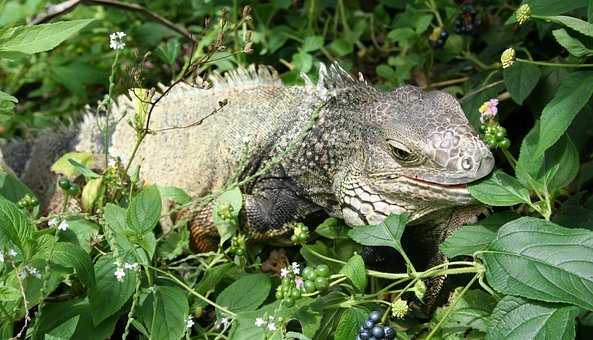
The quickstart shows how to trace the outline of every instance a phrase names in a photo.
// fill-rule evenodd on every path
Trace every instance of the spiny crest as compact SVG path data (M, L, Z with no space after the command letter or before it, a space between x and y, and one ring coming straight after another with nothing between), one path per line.
M239 67L236 69L228 71L221 75L219 72L213 72L209 77L214 89L241 89L266 85L283 86L282 82L276 70L269 66L261 65L257 66L253 64L248 67L249 68Z
M324 63L320 63L318 81L315 89L318 96L325 99L338 96L339 94L347 92L364 94L370 89L372 89L365 80L361 72L358 74L358 78L354 78L350 73L343 68L336 61L327 68ZM309 78L305 76L304 78L307 85L311 85Z

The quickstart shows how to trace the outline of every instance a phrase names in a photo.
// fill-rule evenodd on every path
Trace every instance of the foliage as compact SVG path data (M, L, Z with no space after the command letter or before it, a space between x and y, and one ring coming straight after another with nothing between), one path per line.
M9 171L0 168L0 337L105 339L111 337L225 339L353 339L371 310L381 311L381 324L395 328L399 338L571 339L592 332L593 323L593 155L591 130L593 83L593 1L491 0L478 2L449 0L305 1L229 1L165 0L131 2L174 23L174 28L161 19L148 20L143 12L129 8L81 4L48 23L34 24L53 0L0 1L0 136L22 138L42 129L72 124L80 119L84 104L99 102L93 109L108 116L115 97L131 88L140 88L131 125L137 130L138 146L150 131L150 105L156 84L191 80L212 70L224 71L239 65L262 63L275 65L286 84L300 84L303 73L316 80L319 62L339 60L344 67L386 90L410 82L428 90L441 89L457 96L474 128L498 137L498 143L489 144L496 157L497 171L468 188L475 199L491 207L494 214L458 229L440 246L449 263L425 267L415 262L405 241L408 216L391 214L383 223L348 229L340 219L330 218L317 226L297 225L296 245L279 254L276 247L247 242L240 223L242 179L236 178L223 190L196 201L179 188L143 185L127 164L116 163L101 171L94 169L90 154L70 153L62 156L51 169L64 176L60 186L66 203L61 211L44 216L32 192ZM221 237L216 251L196 254L190 250L187 223L176 213L193 203L204 205L213 202L213 217ZM362 246L384 246L401 255L403 268L383 271L364 263ZM446 275L454 287L447 301L428 315L420 307L431 279ZM127 33L122 48L110 49L108 35L119 30Z

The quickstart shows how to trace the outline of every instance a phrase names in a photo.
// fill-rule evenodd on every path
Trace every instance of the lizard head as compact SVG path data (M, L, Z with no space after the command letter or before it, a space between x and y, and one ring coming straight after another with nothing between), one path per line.
M407 213L414 221L432 212L449 207L476 203L469 194L467 184L488 175L494 167L494 157L469 123L459 103L453 96L441 91L425 92L414 86L403 86L391 92L377 93L374 98L359 106L358 113L362 118L356 125L363 126L365 132L360 134L360 144L355 147L345 175L339 181L339 196L342 215L349 225L378 222L391 213Z

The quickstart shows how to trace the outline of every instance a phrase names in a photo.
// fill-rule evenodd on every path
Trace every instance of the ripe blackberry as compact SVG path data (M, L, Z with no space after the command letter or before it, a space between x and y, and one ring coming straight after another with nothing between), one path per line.
M390 327L385 327L379 323L381 318L381 312L377 311L372 311L369 315L368 319L364 321L357 334L356 340L390 340L395 338L395 330Z
M449 36L449 33L441 27L438 27L434 29L429 38L431 44L435 49L439 49L443 48Z
M476 33L477 29L481 26L481 20L476 9L473 5L464 5L462 9L462 13L456 18L455 23L455 32L459 34L471 35Z

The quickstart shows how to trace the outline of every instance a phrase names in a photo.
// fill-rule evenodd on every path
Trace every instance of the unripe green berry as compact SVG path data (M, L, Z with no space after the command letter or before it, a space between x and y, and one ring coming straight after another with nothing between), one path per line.
M275 296L277 300L281 300L283 298L283 294L282 289L277 289L275 295ZM280 288L279 286L278 288Z
M291 298L287 298L283 300L283 303L288 307L290 307L294 306L295 302L294 299Z
M303 284L304 289L306 293L312 293L316 291L317 289L317 288L314 281L306 280L305 280Z
M318 266L317 266L315 270L316 273L318 277L325 277L325 278L329 277L330 273L328 265L322 264Z
M61 178L58 182L59 187L64 190L66 190L66 191L70 189L71 183L68 179L64 178Z
M297 298L298 300L301 296L301 293L299 289L296 289L291 292L291 297L296 300Z
M302 273L303 277L307 280L314 281L317 275L314 269L310 267L305 267Z
M317 277L315 280L315 287L319 290L323 290L329 287L329 282L327 278L325 277Z
M73 195L71 196L76 196L81 193L81 189L79 185L75 183L71 183L70 187L67 190L68 194Z
M511 143L509 139L507 138L505 138L497 144L501 148L505 149L509 147Z

